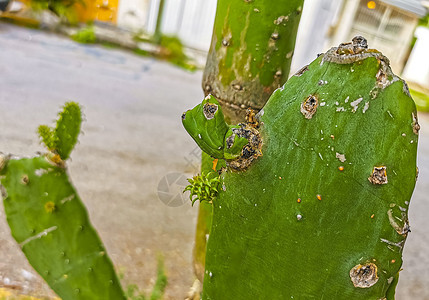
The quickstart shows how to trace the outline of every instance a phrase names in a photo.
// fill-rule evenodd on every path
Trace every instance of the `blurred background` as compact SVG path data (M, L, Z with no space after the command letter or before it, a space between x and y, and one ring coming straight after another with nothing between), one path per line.
M79 102L83 107L85 118L80 138L70 163L70 174L119 273L124 287L137 286L141 292L148 292L155 282L158 254L164 257L168 283L164 299L185 299L194 281L192 266L192 252L197 210L181 192L187 183L186 178L199 172L201 152L182 128L180 117L182 112L200 102L203 96L201 85L202 71L210 44L216 8L215 0L0 0L0 152L28 155L43 150L36 135L36 126L53 121L62 104L70 100ZM420 174L409 210L411 229L404 252L404 262L397 291L397 300L429 299L429 200L429 92L429 1L407 0L305 0L291 71L291 75L316 58L317 54L359 35L366 37L370 48L377 48L390 59L393 71L407 80L419 111L420 131L418 162ZM0 298L11 299L24 295L50 299L54 295L40 277L33 271L11 235L1 205L0 210Z

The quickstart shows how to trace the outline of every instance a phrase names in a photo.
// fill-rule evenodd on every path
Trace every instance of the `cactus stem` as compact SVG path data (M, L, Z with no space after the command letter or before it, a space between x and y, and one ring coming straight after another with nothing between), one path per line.
M374 167L371 175L368 179L372 184L376 184L380 185L383 184L387 184L388 182L386 168L385 166L382 166L378 167Z
M367 263L363 265L359 264L354 267L350 270L350 277L352 282L355 287L364 288L368 288L372 286L377 283L378 279L379 279L377 273L377 266L373 263Z

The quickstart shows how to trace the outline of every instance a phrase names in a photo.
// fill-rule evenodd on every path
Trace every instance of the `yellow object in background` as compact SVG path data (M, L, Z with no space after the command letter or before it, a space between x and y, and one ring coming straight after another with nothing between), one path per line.
M43 298L39 298L25 295L21 295L19 292L12 289L4 288L5 287L0 287L0 300L40 300L44 299L44 300L49 299L45 297ZM53 298L48 298L51 300L62 300L59 298L55 297Z
M107 22L111 23L116 24L117 20L117 15L119 0L84 0L85 4L84 5L80 4L76 4L76 9L78 16L79 21L81 22L96 21Z
M376 7L376 5L375 1L368 1L367 3L367 7L372 10L373 9L377 8Z

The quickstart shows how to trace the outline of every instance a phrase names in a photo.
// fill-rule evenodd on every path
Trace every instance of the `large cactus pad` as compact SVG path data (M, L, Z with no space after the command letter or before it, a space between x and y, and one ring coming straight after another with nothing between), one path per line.
M260 113L260 133L263 141L262 156L254 160L248 168L238 172L230 168L223 174L223 189L213 203L213 223L208 243L203 297L209 299L393 299L395 286L402 263L402 251L409 229L407 215L409 201L415 185L418 129L415 106L405 83L391 72L387 59L376 50L368 50L364 39L359 37L348 44L343 44L322 55L291 78L282 89L277 90Z

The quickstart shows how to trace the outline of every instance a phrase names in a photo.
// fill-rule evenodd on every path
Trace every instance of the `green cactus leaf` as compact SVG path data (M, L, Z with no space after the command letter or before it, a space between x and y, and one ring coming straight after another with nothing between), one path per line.
M55 131L55 135L57 140L56 149L62 160L68 159L77 141L78 136L80 132L81 125L82 119L80 105L74 102L69 102L65 104L62 112L59 114L59 118L56 125Z
M57 121L56 128L54 129L46 125L39 126L38 133L43 142L49 151L59 155L60 159L64 161L64 160L68 159L74 147L77 142L82 120L81 109L78 103L73 102L69 102L64 105L63 110L59 113L59 117Z
M88 214L76 191L70 182L65 168L55 165L44 156L34 158L12 159L7 161L0 173L1 183L6 190L6 194L3 201L7 218L12 234L33 267L46 281L55 292L64 300L89 299L111 300L125 299L118 279L115 273L114 268L98 235L88 219Z
M164 262L163 257L160 256L158 259L157 274L157 278L150 297L150 300L158 300L162 299L168 281L165 272Z
M391 72L387 59L375 50L368 50L364 39L357 37L350 43L330 50L288 80L283 88L275 91L261 113L259 131L263 139L262 156L241 173L228 169L222 176L223 188L213 203L212 227L208 241L204 282L203 299L377 299L392 298L398 274L401 268L404 243L409 230L407 213L416 178L416 157L419 126L415 106L405 83Z
M53 151L56 149L56 143L54 131L53 129L46 125L40 125L38 129L38 133L43 142L47 148L48 150Z
M221 107L216 99L210 95L204 99L201 103L191 110L185 112L182 116L182 123L190 135L204 152L215 158L224 158L223 151L225 134L228 130L228 126L225 122Z
M224 150L224 155L225 159L230 160L232 160L237 158L241 156L243 147L249 143L248 139L244 137L240 136L235 132L239 130L240 126L230 126L228 131L225 137Z

